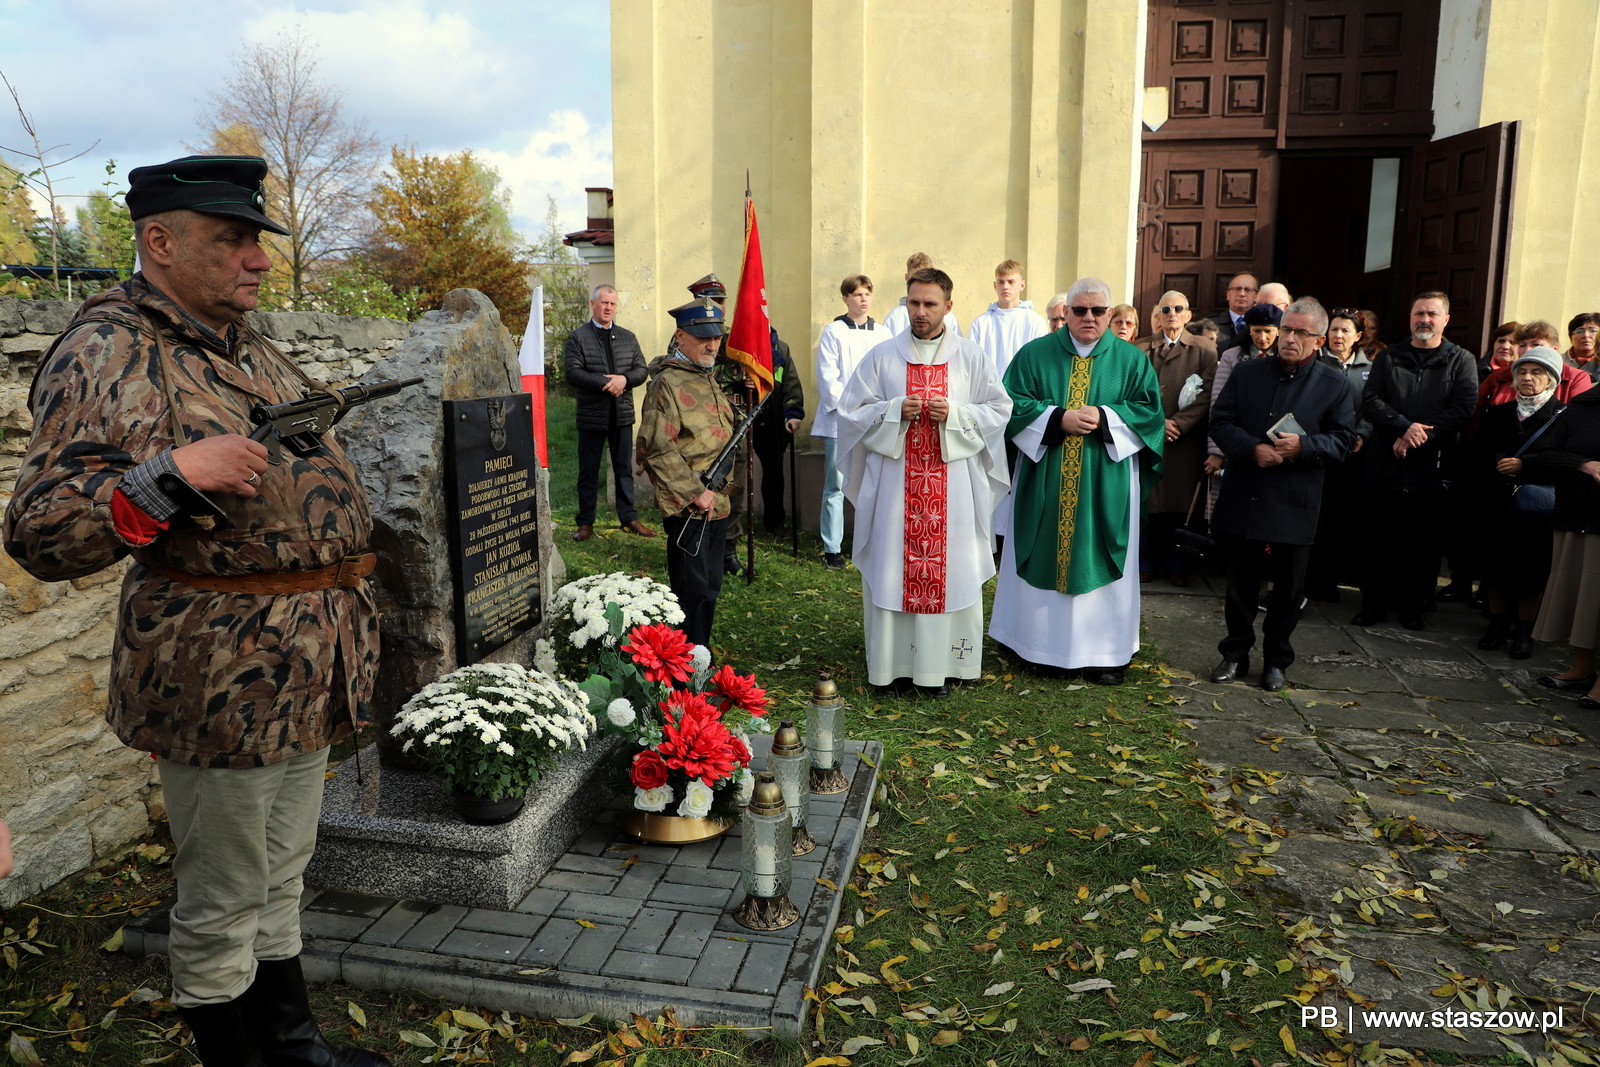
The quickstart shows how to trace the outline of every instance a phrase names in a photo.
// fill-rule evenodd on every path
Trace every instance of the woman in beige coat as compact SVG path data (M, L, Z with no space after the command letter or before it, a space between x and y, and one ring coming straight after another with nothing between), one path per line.
M1150 493L1146 521L1141 531L1140 560L1141 581L1150 581L1159 569L1174 586L1188 585L1186 560L1174 547L1174 533L1183 523L1203 477L1210 398L1218 361L1214 345L1184 329L1193 315L1187 298L1180 292L1170 291L1162 295L1153 316L1157 331L1137 343L1151 359L1160 385L1166 424L1166 436L1162 479Z

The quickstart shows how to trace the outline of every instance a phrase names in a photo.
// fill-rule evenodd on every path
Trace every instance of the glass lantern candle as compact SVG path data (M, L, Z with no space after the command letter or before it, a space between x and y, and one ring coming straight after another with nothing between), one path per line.
M817 846L808 829L811 759L800 734L791 720L783 720L774 736L767 765L782 789L794 828L793 841L793 854L797 856L811 852Z
M811 791L820 794L835 794L848 790L850 784L840 767L845 736L845 714L847 706L840 696L836 684L828 674L821 674L816 684L807 718L806 745L811 755Z
M792 882L793 848L793 827L782 788L771 771L763 771L758 776L742 822L741 884L748 896L732 913L735 920L751 930L773 930L786 928L799 920L799 912L787 896Z

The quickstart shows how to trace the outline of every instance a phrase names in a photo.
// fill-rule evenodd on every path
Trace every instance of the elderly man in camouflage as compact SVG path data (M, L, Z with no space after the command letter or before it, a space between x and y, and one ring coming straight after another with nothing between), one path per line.
M31 399L34 431L4 524L5 549L34 576L54 582L88 575L129 556L114 643L107 718L125 744L157 756L176 854L177 899L171 917L172 998L192 1030L203 1065L385 1065L381 1055L329 1045L311 1015L299 960L301 875L314 849L328 750L364 717L378 656L377 611L362 578L372 570L369 510L355 471L336 443L271 467L265 447L248 439L252 405L296 400L314 385L243 320L271 263L257 241L261 229L286 233L261 212L265 162L254 158L189 157L130 173L129 205L143 270L85 304L39 365Z
M726 492L713 493L700 478L731 438L736 424L733 409L715 378L717 350L726 331L722 308L707 298L670 310L676 324L673 353L652 364L652 375L643 403L637 443L639 465L649 473L657 504L664 516L669 584L685 615L683 631L694 643L709 646L716 602L722 584L724 550L730 504ZM703 531L690 526L703 521Z

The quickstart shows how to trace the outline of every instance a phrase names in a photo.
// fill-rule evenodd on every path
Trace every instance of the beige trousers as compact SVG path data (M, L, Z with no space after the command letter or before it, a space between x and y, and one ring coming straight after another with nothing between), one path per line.
M300 953L299 905L303 887L302 874L314 851L328 755L327 749L251 769L199 768L164 760L158 762L175 850L174 864L178 895L171 914L169 947L176 1007L188 1007L234 1000L254 981L257 959L286 959Z

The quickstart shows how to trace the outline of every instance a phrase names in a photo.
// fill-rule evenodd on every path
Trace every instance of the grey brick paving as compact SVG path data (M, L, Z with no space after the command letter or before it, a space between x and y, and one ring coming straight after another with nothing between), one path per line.
M539 883L541 888L566 890L579 893L602 895L608 894L616 887L621 875L611 877L557 870L553 870L545 875Z
M604 852L612 842L614 835L611 830L592 827L582 834L572 847L570 852L584 855L597 856Z
M374 923L375 919L365 916L354 916L309 910L301 914L301 927L303 935L334 938L340 940L356 940Z
M662 882L652 892L650 899L654 902L689 904L720 909L728 903L731 890L710 886L701 886Z
M783 946L751 942L734 984L735 989L748 992L769 993L776 992L791 951L788 946Z
M518 905L517 911L540 915L553 915L566 898L567 892L542 888L535 886Z
M529 945L531 939L458 928L445 938L434 950L438 953L486 960L503 961L516 960Z
M410 930L429 909L429 905L411 901L399 901L387 911L361 934L360 939L364 944L393 945Z
M518 962L555 966L567 952L584 929L576 921L555 919L546 924L518 958Z
M717 853L722 843L721 838L714 838L709 840L682 847L678 850L678 855L673 864L680 867L706 867L710 861Z
M686 958L621 951L615 951L608 960L602 973L609 976L644 979L681 985L686 983L694 966L694 961Z
M689 978L688 984L700 988L724 990L731 989L750 943L730 940L724 937L715 937L707 943Z
M684 868L676 866L667 869L664 880L671 883L705 886L732 890L738 886L741 874L738 870L724 870L708 868Z
M631 919L642 906L642 900L582 893L570 893L556 912L557 917Z
M544 916L519 912L506 912L487 909L473 909L457 923L458 929L466 929L527 938L533 937L546 921Z
M315 911L376 919L385 913L396 902L395 898L358 893L329 890L316 895L314 899L308 906Z
M439 905L437 909L425 915L402 937L396 943L396 947L432 951L465 915L468 909L454 905Z
M742 846L739 839L724 839L721 844L715 856L709 864L710 867L728 870L740 870L742 865Z
M680 914L670 933L659 950L663 954L696 958L701 954L717 921L715 916L684 912Z
M640 910L626 930L616 947L623 950L638 952L656 952L680 913L673 910L646 907Z
M641 862L629 868L612 894L616 897L644 899L649 897L654 887L671 868L665 864Z
M681 850L676 847L632 843L632 839L624 836L615 842L605 854L616 857L620 861L629 858L635 858L641 863L646 862L668 864L675 863Z
M606 877L618 877L624 873L622 866L624 860L619 857L615 858L611 855L588 856L569 852L556 860L553 865L553 869L598 875Z
M594 928L583 928L569 950L562 958L559 965L562 970L598 975L626 929L619 925L595 924Z

